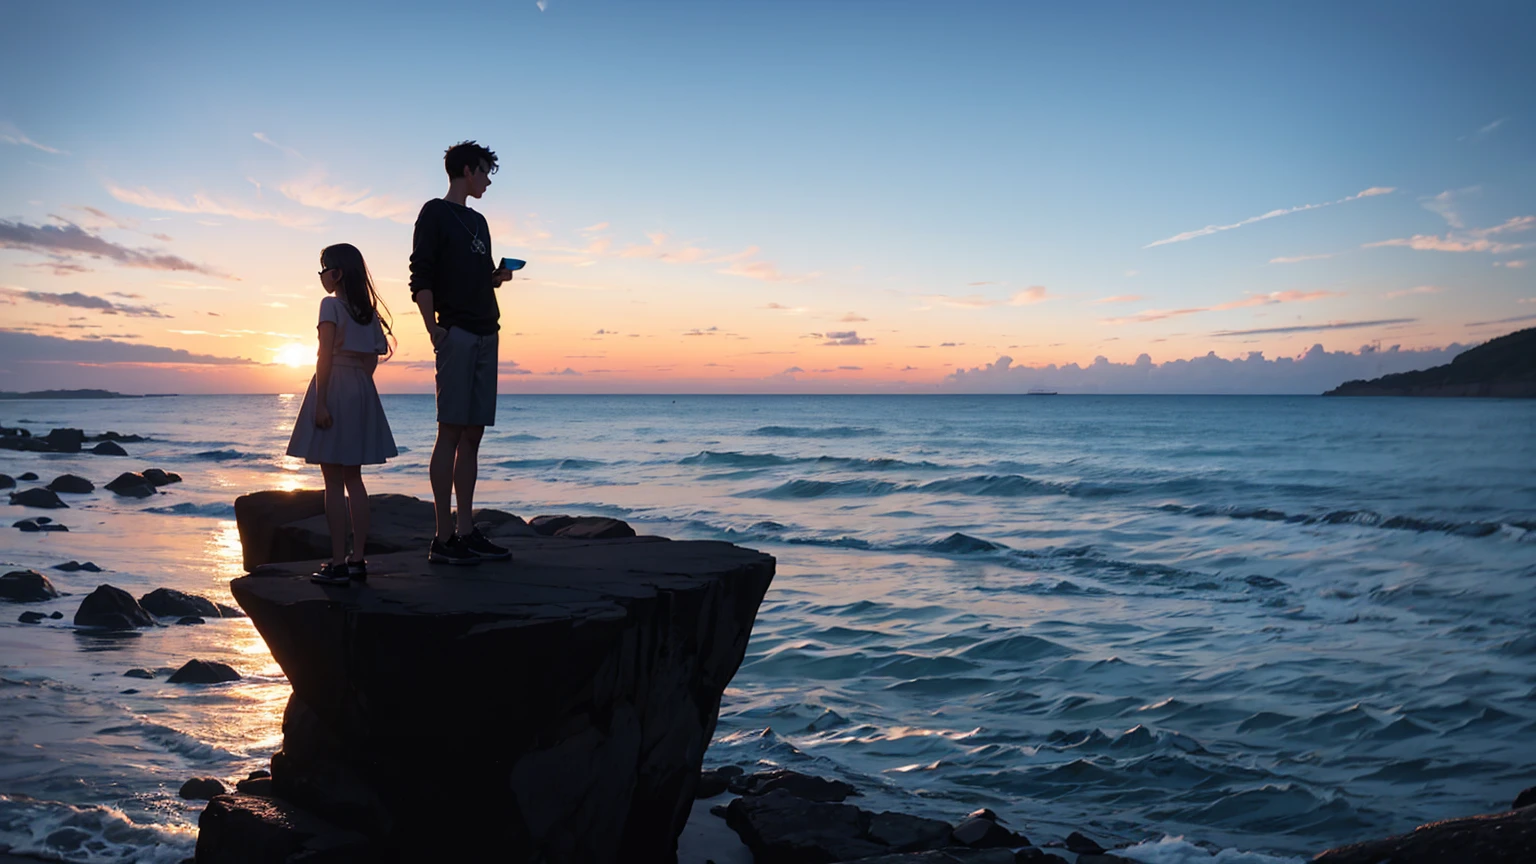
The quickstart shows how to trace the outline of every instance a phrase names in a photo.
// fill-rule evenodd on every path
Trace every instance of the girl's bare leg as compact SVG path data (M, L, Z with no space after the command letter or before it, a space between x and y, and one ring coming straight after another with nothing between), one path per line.
M347 531L347 509L345 497L344 477L345 467L337 464L321 464L325 487L324 498L328 529L330 533L332 550L331 563L340 564L345 562Z
M348 560L354 562L364 560L367 540L370 528L370 509L366 490L361 475L361 466L346 466L344 470L346 492L351 520L353 539L353 552Z

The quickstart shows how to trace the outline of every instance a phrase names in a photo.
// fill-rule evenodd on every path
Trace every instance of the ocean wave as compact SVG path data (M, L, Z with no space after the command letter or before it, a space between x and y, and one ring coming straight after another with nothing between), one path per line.
M526 470L586 470L602 467L609 464L601 461L570 458L547 458L545 459L516 459L499 461L495 463L497 467Z
M233 518L235 513L233 503L216 502L199 504L189 502L181 502L173 505L145 508L140 512L170 515L197 516L220 518Z
M739 492L736 497L752 497L774 499L798 499L828 497L878 497L901 493L952 495L956 494L980 497L1002 497L1006 498L1056 495L1093 498L1126 494L1128 490L1118 487L1082 482L1061 483L1036 479L1014 474L1002 475L989 474L949 478L921 483L898 483L890 481L858 479L830 480L796 478L771 488Z
M192 856L196 843L197 829L189 824L173 825L136 823L119 809L102 805L81 806L18 795L0 795L0 844L16 855L35 856L44 860L62 860L81 863L134 861L143 864L175 864Z
M884 430L872 427L839 426L829 427L807 427L770 425L760 427L747 434L755 436L801 438L830 438L839 439L880 436L886 434Z
M1257 507L1218 507L1210 505L1188 506L1170 503L1158 507L1160 511L1197 517L1224 517L1240 520L1256 520L1305 525L1354 525L1392 530L1405 530L1419 533L1438 532L1473 538L1485 537L1502 532L1506 527L1523 532L1531 530L1536 524L1515 520L1509 522L1457 521L1408 516L1384 516L1373 511L1361 509L1339 509L1320 514L1291 514L1273 509Z
M747 453L739 451L706 451L678 460L676 464L757 469L793 465L809 465L855 471L934 470L940 470L946 467L926 460L915 462L887 457L856 458L823 455L812 457L794 457L768 453Z
M262 459L261 455L246 452L231 448L223 448L195 452L180 458L204 461L228 461Z

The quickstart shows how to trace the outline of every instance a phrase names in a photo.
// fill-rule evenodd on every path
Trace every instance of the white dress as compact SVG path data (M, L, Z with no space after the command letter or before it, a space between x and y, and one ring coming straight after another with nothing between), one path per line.
M336 339L333 345L332 365L326 402L333 421L329 430L315 426L316 381L313 377L304 398L286 453L312 464L335 464L351 466L380 463L399 455L373 379L366 355L388 354L388 344L377 316L367 324L360 324L353 319L344 302L335 296L328 296L320 302L319 323L330 321L336 325Z

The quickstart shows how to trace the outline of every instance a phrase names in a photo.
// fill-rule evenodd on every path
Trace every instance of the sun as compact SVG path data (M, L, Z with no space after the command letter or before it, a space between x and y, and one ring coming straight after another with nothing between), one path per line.
M294 367L299 367L314 364L314 348L298 343L289 343L278 348L274 353L274 363Z

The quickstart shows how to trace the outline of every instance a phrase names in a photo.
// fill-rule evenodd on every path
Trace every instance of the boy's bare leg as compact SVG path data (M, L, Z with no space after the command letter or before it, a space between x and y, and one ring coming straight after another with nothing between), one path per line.
M456 528L458 535L466 537L474 531L473 516L473 500L478 468L478 451L484 432L485 426L464 426L462 435L457 446L453 470L453 479L457 500L457 517Z
M436 539L446 542L454 531L452 512L452 495L456 472L456 456L467 429L474 428L458 424L439 423L438 434L429 464L429 478L434 498ZM471 476L471 495L473 483ZM462 499L462 485L460 494Z

